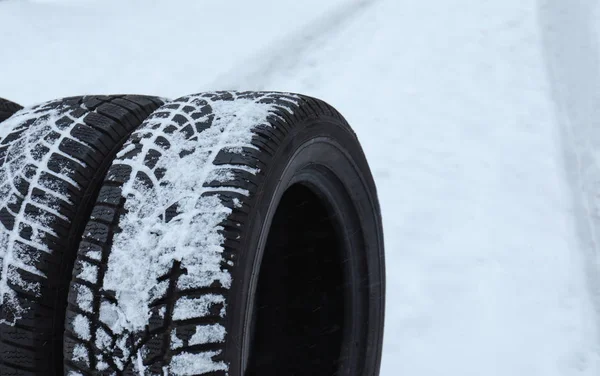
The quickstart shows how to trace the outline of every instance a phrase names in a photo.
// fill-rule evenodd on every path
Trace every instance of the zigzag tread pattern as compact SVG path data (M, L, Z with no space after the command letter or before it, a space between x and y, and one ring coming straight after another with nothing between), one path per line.
M162 101L149 97L120 95L116 96L90 96L63 98L18 111L0 125L0 375L47 375L59 355L53 352L55 340L61 337L56 322L63 322L54 308L67 298L63 292L66 284L65 271L74 257L77 237L83 229L80 223L93 202L92 198L95 194L95 183L102 180L110 162L126 138Z

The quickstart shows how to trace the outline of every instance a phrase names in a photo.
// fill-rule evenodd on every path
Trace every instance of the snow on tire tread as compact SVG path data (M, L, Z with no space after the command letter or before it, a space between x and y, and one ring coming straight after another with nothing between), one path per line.
M268 119L283 111L291 114L298 100L296 96L277 93L216 92L187 96L164 105L152 114L127 142L110 169L80 248L70 295L67 328L71 342L65 345L68 366L73 373L92 374L101 370L108 374L173 375L191 375L227 371L228 365L219 358L226 333L221 323L227 312L226 293L231 284L231 277L227 269L235 264L224 249L223 223L234 209L243 210L244 201L251 193L234 182L241 180L250 183L259 170L231 156L246 156L245 150L259 149L252 141L258 127L270 127Z
M26 309L19 304L14 286L18 286L38 297L40 286L36 281L23 281L17 269L42 278L47 277L36 265L38 253L50 253L46 240L57 235L50 225L55 219L68 220L58 212L60 205L72 205L68 191L64 188L70 185L77 187L77 183L72 180L68 174L72 172L64 165L61 172L53 172L49 163L53 155L66 155L59 150L59 146L63 140L72 138L69 133L73 125L80 120L67 113L68 107L60 100L19 111L0 126L0 260L0 305L5 317L11 317L8 323L4 317L2 322L13 325L21 316ZM44 179L44 175L50 175L54 178L65 183L62 187ZM39 210L43 214L38 216L29 215L25 212L27 207ZM37 189L47 194L46 198L35 197L32 192ZM84 163L69 156L66 156L77 163ZM58 119L69 119L69 124Z
M63 308L67 293L65 275L76 252L84 223L98 188L110 163L126 138L147 116L163 102L155 98L132 95L112 95L63 98L18 111L0 124L0 374L10 376L45 375L63 355L58 348L47 345L59 339L63 328Z

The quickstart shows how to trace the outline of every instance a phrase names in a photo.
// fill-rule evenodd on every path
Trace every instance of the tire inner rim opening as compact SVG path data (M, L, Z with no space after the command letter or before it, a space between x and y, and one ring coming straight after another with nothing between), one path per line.
M345 280L344 257L347 251L340 229L339 219L327 207L324 201L307 186L297 183L288 188L281 200L273 218L263 255L254 303L251 333L250 357L246 375L258 375L264 372L283 371L288 374L299 374L332 375L339 371L343 344L348 284Z

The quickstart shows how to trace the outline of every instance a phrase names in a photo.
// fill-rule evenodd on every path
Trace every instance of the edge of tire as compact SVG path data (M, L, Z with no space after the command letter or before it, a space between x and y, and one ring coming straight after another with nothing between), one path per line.
M6 99L0 97L0 123L7 119L15 113L23 108L22 106L16 103Z

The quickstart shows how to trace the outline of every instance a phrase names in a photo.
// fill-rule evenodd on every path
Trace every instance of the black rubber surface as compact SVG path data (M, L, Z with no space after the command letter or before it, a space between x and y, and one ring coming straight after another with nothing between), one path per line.
M244 92L216 92L183 97L160 108L134 133L124 152L114 162L103 185L78 253L69 295L65 342L65 370L86 376L104 374L129 375L181 375L185 374L228 375L378 375L383 335L385 283L382 225L374 182L359 142L342 116L325 102L309 97L278 93ZM231 274L233 283L229 287L217 280L205 287L182 288L179 282L183 276L194 278L185 267L185 259L175 260L153 284L167 284L163 293L148 305L149 322L143 331L129 332L102 317L100 306L117 306L119 297L104 285L115 235L122 232L120 222L127 213L123 187L133 180L151 190L158 184L168 186L165 170L156 166L178 139L203 141L221 115L218 108L230 101L268 103L274 107L267 124L253 124L252 147L231 148L226 136L216 144L224 145L221 150L207 152L212 158L208 167L229 170L229 179L199 179L197 183L207 195L216 195L231 212L220 224L223 237L221 269ZM210 299L207 310L184 318L176 318L173 311L183 301ZM173 371L184 356L208 363L204 371ZM208 328L224 328L224 337L206 335L202 341L192 341L193 336ZM168 222L180 214L176 202L163 209L161 221ZM84 268L95 268L96 283L80 277ZM81 302L83 296L93 296L91 313ZM75 323L78 319L89 324L89 333L77 329ZM240 116L244 116L247 107L240 105ZM197 149L179 155L183 159ZM227 126L220 132L227 136ZM132 266L140 261L132 258Z
M12 126L12 131L0 143L0 245L4 257L1 271L3 304L0 309L0 376L63 375L62 347L68 286L75 256L84 227L110 164L132 131L153 111L164 102L156 98L132 95L74 97L57 100L34 107L25 109L5 122L2 126Z
M16 112L21 109L22 109L22 106L18 105L18 104L3 98L0 98L0 122L2 122L11 116Z

